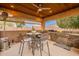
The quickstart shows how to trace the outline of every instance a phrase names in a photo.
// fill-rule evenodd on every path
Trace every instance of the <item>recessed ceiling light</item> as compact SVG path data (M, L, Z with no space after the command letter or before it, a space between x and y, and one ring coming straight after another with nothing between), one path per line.
M50 10L49 13L52 13L52 10Z
M9 17L13 17L13 15L11 14L9 14Z
M12 5L9 7L14 8L14 6Z

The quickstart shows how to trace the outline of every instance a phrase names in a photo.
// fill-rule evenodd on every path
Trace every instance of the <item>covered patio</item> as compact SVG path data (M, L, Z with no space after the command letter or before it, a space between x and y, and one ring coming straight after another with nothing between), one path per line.
M46 28L46 23L47 21L56 20L67 17L72 16L74 16L79 15L79 4L77 3L0 3L0 47L1 45L0 51L1 49L0 55L3 56L33 56L31 55L36 56L41 56L39 55L44 56L75 56L79 55L79 38L78 40L79 36L79 29L61 28L56 24L55 25L51 25L47 27ZM30 37L31 39L31 43L27 42L25 42L29 40ZM32 39L36 40L33 43ZM31 47L32 49L32 52L31 49L28 49ZM22 50L20 50L20 47L21 47ZM32 45L29 45L30 43ZM44 50L41 49L44 48ZM41 41L44 40L43 42ZM31 46L30 47L29 47L27 46ZM33 49L34 47L34 51ZM40 43L41 42L43 43ZM20 54L19 52L20 51Z

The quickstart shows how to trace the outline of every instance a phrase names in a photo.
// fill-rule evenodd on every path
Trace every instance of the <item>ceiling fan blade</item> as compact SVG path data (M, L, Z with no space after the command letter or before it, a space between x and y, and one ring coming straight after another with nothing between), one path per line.
M40 11L38 9L36 14L39 14Z
M50 10L52 8L40 8L43 10Z
M40 8L35 4L33 3L32 5L37 8Z

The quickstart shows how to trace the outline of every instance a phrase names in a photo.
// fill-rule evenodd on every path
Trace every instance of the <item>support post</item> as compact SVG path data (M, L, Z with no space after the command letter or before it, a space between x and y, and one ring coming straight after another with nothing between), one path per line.
M45 21L43 21L42 20L41 25L42 30L45 30Z

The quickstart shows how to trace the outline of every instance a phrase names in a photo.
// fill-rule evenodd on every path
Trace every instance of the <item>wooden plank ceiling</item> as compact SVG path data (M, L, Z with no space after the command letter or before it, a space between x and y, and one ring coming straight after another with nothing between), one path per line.
M30 3L28 4L28 3L0 3L0 8L3 8L18 12L25 14L27 16L27 15L33 16L33 17L43 18L43 19L48 17L54 15L67 11L68 11L68 10L73 9L79 7L79 4L78 3L43 3L41 4L41 7L44 7L44 8L52 8L50 10L42 10L40 13L37 13L37 10L39 9L34 6L32 3ZM35 5L39 6L40 4L35 4ZM20 15L22 15L22 14L19 14L20 17L22 17ZM24 15L23 15L24 16ZM17 17L17 16L16 17Z

